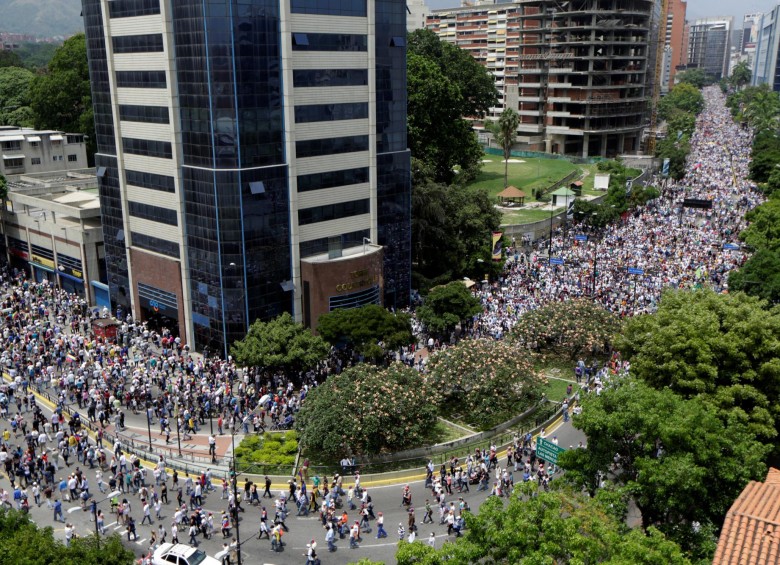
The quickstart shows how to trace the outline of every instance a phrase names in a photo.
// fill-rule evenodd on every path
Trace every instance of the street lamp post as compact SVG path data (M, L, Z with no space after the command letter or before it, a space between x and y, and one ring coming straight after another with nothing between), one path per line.
M232 478L234 499L236 536L237 552L237 561L238 565L242 565L240 532L239 525L240 518L239 517L239 505L237 487L237 477L235 459L235 447L234 440L236 431L234 425L231 434L231 444L232 450L231 454L233 474Z
M152 446L151 425L151 421L150 410L151 408L148 402L146 404L146 413L147 425L149 444L149 451L152 452L153 450Z
M552 249L553 227L553 215L554 207L553 202L551 199L550 208L550 229L549 234L548 257L548 261L552 256Z
M176 407L176 414L175 414L177 426L177 435L178 451L179 457L182 457L181 442L180 435L180 431L181 423L179 417L179 413L178 404Z
M91 504L93 511L93 518L95 529L97 547L99 550L100 544L100 535L97 518L98 512L98 504L115 497L119 496L121 492L117 490L110 493L106 498L99 500L93 500ZM76 506L68 510L69 514L77 511L82 510L82 507Z

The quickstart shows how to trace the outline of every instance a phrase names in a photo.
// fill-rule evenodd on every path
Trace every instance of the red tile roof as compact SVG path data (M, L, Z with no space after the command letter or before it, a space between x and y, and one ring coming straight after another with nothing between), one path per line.
M780 564L780 470L771 468L764 483L751 481L736 500L727 514L714 558L714 565L763 565Z

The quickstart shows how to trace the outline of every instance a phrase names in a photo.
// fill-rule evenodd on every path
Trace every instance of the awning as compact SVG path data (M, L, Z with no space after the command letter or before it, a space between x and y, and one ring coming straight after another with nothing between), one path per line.
M69 279L75 282L84 284L83 283L83 279L70 275L60 271L61 272L58 272L59 276L64 278Z
M0 137L0 142L19 141L24 141L24 138L25 139L23 135L14 135L12 136L4 136Z
M26 138L27 141L32 143L35 142L41 142L41 138L38 136L31 136Z
M48 272L55 273L54 269L51 268L46 266L40 265L40 264L33 261L29 261L29 263L34 267Z
M20 154L14 155L7 155L3 154L2 157L4 160L17 159L24 159L25 155Z
M61 141L63 140L63 136L61 135L51 135L50 138L51 141Z

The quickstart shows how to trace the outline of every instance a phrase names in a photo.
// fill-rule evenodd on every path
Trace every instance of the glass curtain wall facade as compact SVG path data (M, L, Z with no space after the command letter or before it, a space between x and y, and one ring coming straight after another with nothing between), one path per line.
M384 247L385 305L407 305L410 291L410 159L406 144L405 3L400 0L82 0L93 90L108 278L113 303L133 310L139 284L176 295L181 312L179 333L196 349L226 352L254 320L289 312L301 319L296 261L323 250L336 238L345 246L360 246L368 238ZM180 270L181 280L167 287L163 279L156 288L154 264ZM375 100L368 86L375 79Z

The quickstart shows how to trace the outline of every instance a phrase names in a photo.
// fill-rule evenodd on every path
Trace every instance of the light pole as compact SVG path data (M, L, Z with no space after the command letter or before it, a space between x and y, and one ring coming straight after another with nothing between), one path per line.
M238 565L242 565L240 532L239 525L240 518L239 517L239 505L237 487L237 477L235 461L235 447L234 440L236 431L234 425L231 434L231 444L232 450L231 455L233 472L232 483L234 498L234 508L236 520L235 521L236 533L237 555L237 561Z
M550 209L550 229L549 234L548 257L548 261L552 256L552 249L553 227L553 216L554 206L551 198Z
M93 518L95 529L97 547L99 550L100 538L100 534L98 526L98 522L97 517L98 513L98 509L97 507L100 503L115 497L119 496L121 492L117 490L110 493L106 498L99 500L92 500L91 505L93 512ZM69 514L83 509L77 506L67 510Z
M178 453L180 458L182 457L181 442L180 435L180 431L181 423L179 417L179 408L178 403L175 408L175 414L177 426L177 433Z
M148 432L149 446L149 451L152 452L153 450L152 446L151 427L151 418L150 414L151 406L147 401L146 406L147 428Z

